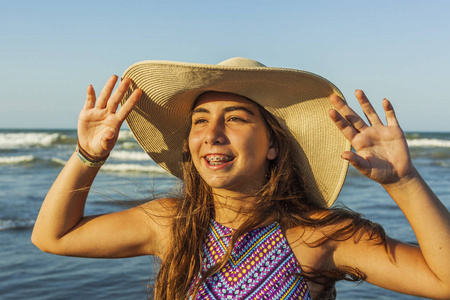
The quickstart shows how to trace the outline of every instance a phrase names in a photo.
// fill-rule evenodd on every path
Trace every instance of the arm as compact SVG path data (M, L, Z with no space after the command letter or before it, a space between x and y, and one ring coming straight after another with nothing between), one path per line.
M159 253L159 229L166 230L156 218L150 218L146 212L159 210L161 202L151 202L142 206L120 212L98 216L84 217L84 210L85 202L90 188L99 170L99 167L88 167L80 161L75 153L67 163L49 191L43 203L35 224L32 236L32 242L44 251L62 255L93 257L120 257ZM124 79L116 91L111 94L118 78L114 76L108 81L97 100L92 86L88 86L86 103L79 116L78 129L79 142L82 148L93 157L106 157L115 145L122 124L137 102L141 94L139 90L135 91L121 108L117 110L120 101L130 85L130 79Z
M446 299L450 298L450 214L421 177L412 164L405 137L398 123L392 106L388 100L382 101L388 126L384 126L370 103L362 91L358 90L356 96L370 123L370 127L346 104L334 94L330 100L339 112L332 110L330 116L340 130L352 144L356 152L344 152L341 157L347 160L364 175L382 185L404 213L416 235L419 247L404 244L388 238L387 243L392 259L387 255L383 246L376 246L363 240L357 241L353 240L339 243L334 256L336 266L348 266L361 269L367 276L367 281L385 288L405 293L428 297Z

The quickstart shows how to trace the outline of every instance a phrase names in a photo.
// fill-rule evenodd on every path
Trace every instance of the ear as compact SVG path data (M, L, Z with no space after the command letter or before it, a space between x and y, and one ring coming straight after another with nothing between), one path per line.
M273 160L277 158L278 152L278 148L274 146L271 146L268 150L266 157L269 160Z

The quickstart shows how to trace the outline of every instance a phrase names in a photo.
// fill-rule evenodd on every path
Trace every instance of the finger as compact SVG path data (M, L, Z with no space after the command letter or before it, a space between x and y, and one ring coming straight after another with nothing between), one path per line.
M346 160L353 166L361 173L366 176L370 176L370 165L367 160L355 153L350 151L345 151L347 152L342 153L341 157Z
M372 126L382 124L382 123L378 115L370 102L363 91L361 90L356 90L355 93L356 98L357 98L364 113L369 122Z
M346 138L351 142L357 133L358 133L352 125L334 109L330 109L329 114L330 117L338 128L341 131L345 138Z
M123 97L128 90L128 89L130 85L131 81L129 78L125 78L120 82L119 86L110 98L107 103L107 107L110 112L114 113L117 109Z
M389 126L399 126L399 124L395 114L395 112L391 103L388 99L385 98L383 101L383 106L388 127Z
M136 104L139 100L142 94L142 90L138 89L133 91L133 92L123 105L121 107L116 114L119 120L124 121L126 118L134 108Z
M95 107L95 103L96 99L94 87L93 89L92 85L89 85L87 89L87 98L84 107L86 109L91 109Z
M105 108L109 98L111 94L118 79L119 78L115 75L114 75L110 77L108 81L105 85L98 98L96 107L99 108Z
M357 114L338 96L334 94L330 97L330 101L338 111L348 122L350 124L358 131L360 131L364 129L367 125L361 117Z

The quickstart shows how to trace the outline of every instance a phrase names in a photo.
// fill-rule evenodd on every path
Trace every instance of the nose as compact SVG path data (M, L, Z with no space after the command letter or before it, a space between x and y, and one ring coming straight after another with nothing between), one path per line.
M215 121L210 123L205 132L204 139L204 143L206 144L213 145L222 144L226 143L227 138L226 137L224 125L219 121Z

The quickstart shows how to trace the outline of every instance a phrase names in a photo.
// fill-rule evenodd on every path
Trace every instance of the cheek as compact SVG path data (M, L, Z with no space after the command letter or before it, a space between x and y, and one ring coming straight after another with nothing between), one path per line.
M199 157L200 149L202 144L202 140L198 135L190 133L188 139L188 144L189 150L191 157L191 159L195 167L197 168L199 163L200 158Z
M245 148L250 150L252 153L252 155L255 159L260 160L262 159L265 160L267 155L267 152L269 148L269 143L267 135L263 133L259 133L261 134L254 134L250 136L246 143Z
M197 134L196 136L195 133L191 132L190 133L188 139L188 144L191 154L198 146L198 142L199 138Z

